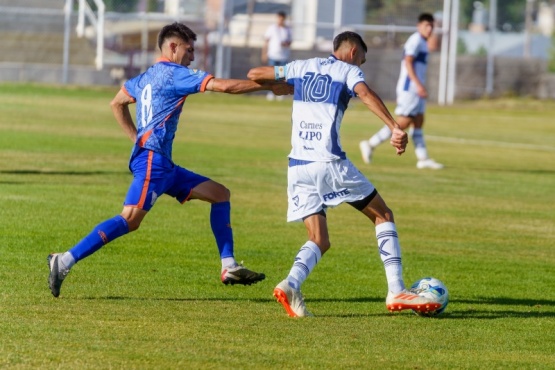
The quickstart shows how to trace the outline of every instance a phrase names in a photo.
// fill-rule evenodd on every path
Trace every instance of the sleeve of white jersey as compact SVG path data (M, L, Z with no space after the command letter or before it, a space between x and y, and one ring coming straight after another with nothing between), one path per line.
M364 73L363 72L360 68L355 66L351 66L348 71L346 83L348 88L352 93L353 97L355 95L354 91L354 87L359 83L365 81Z
M288 82L290 82L290 80L295 78L297 73L296 68L297 62L295 61L293 61L286 64L285 74L286 72L285 79Z
M418 49L419 47L420 35L417 33L412 34L407 41L404 46L404 50L405 56L414 56L418 54Z

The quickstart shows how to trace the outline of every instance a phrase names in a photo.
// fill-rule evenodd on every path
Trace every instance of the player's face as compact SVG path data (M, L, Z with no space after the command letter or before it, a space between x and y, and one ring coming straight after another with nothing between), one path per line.
M184 66L189 66L192 61L194 61L194 54L195 50L194 47L194 41L185 42L180 40L175 46L174 51L177 63Z
M424 39L428 39L431 35L433 31L434 26L433 23L427 21L423 21L417 24L417 29Z
M363 48L359 46L359 47L356 48L356 52L353 59L353 63L352 64L360 67L360 66L366 62L366 53L365 53Z

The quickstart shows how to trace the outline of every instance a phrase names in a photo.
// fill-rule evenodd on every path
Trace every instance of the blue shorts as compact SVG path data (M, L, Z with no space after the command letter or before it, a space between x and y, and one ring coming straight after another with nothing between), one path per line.
M175 198L181 203L186 202L190 197L193 188L202 183L211 180L208 178L176 165L164 156L149 150L142 149L132 160L130 164L130 169L134 177L127 194L123 205L138 208L147 211L151 209L159 196L166 194Z

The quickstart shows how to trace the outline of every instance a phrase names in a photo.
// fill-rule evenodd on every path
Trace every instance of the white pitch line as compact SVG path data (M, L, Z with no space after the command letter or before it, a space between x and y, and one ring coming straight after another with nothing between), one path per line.
M432 141L452 143L461 144L465 144L485 146L493 146L509 148L522 149L536 150L545 151L550 151L555 152L555 147L550 146L518 143L501 142L495 141L466 139L449 137L438 136L430 135L425 135L425 139Z

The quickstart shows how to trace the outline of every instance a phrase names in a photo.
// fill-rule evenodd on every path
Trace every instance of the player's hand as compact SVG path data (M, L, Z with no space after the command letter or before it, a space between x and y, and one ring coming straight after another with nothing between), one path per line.
M293 85L290 85L285 82L280 82L272 84L271 88L272 92L276 95L289 95L293 94L294 90L294 89Z
M419 96L420 97L426 99L428 97L428 93L426 88L423 86L419 84L418 86L417 84L417 93Z
M399 128L394 128L392 131L392 135L390 141L391 145L396 148L397 154L400 155L405 152L406 145L408 144L408 134Z

